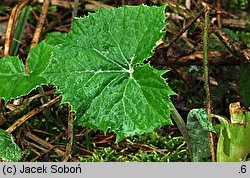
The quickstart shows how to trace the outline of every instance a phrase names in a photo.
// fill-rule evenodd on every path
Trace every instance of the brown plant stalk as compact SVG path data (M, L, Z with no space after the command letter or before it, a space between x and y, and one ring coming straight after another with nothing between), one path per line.
M68 122L67 135L67 139L66 150L64 155L62 159L62 162L67 162L69 158L70 155L73 142L73 113L71 109L71 106L69 106L68 111Z
M5 40L4 49L4 56L8 56L10 52L11 45L11 41L13 36L16 23L21 11L22 11L22 9L31 1L29 0L23 0L15 6L12 11L10 16L7 28Z
M42 10L38 21L37 24L34 35L32 41L30 49L34 48L38 43L40 38L43 26L48 12L48 10L51 0L45 0L43 6L42 5ZM25 70L27 74L30 74L30 72L28 68L28 62L29 56L28 56L25 62Z
M46 109L55 103L60 101L62 97L61 96L57 96L57 97L45 104L40 106L39 107L34 109L25 115L23 116L19 119L11 126L6 130L6 131L10 133L12 132L22 124L30 118L34 116L40 112Z
M208 115L212 113L211 96L210 86L209 81L209 75L208 58L209 58L208 54L208 40L209 22L209 9L208 7L206 8L205 17L204 29L203 40L203 59L204 75L205 85L204 85L206 93L206 101L205 99L207 113ZM216 160L215 154L214 141L212 132L209 132L210 142L210 149L212 157L212 161L215 162ZM212 118L210 120L212 123Z

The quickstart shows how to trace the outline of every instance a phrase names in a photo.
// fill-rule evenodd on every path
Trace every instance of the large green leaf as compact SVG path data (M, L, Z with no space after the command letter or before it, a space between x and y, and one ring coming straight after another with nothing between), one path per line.
M168 96L174 93L161 77L162 73L152 68L149 64L143 65L143 61L152 55L152 50L158 40L162 39L163 33L160 31L166 26L165 19L164 7L150 7L142 5L140 6L126 6L109 10L101 9L96 13L83 18L75 18L71 31L66 38L65 42L61 45L56 46L51 58L51 62L43 74L49 81L57 86L63 97L62 102L69 102L76 113L76 117L75 124L104 130L106 132L109 127L111 131L116 131L118 141L128 136L138 135L155 130L165 124L171 124L169 111L171 102Z
M0 59L0 98L4 98L6 103L12 98L16 98L27 94L31 91L38 86L42 84L47 84L46 79L39 74L45 69L47 65L52 51L52 47L63 42L63 37L65 37L65 34L57 33L51 33L47 38L47 39L37 45L35 48L31 49L28 62L28 67L30 71L30 75L26 74L24 65L22 61L17 57L8 56L4 58ZM52 40L53 37L53 42Z
M9 133L1 129L0 130L0 160L5 161L19 161L21 158L23 154L23 153L16 143L15 144L13 136Z

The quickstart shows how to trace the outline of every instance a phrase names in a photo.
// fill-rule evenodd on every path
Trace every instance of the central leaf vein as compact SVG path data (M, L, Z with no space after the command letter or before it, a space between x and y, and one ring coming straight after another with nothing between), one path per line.
M98 50L95 48L93 48L93 50L102 56L108 61L121 68L125 70L127 70L123 67L118 63L108 58L104 55Z
M118 75L114 78L109 81L95 96L91 102L91 104L92 104L95 98L99 98L102 93L114 82L118 79L117 78L121 76L123 74L119 74L121 75Z
M110 109L109 110L108 114L106 115L109 115L113 109L119 102L120 100L122 103L123 109L126 116L128 115L126 111L126 107L124 102L124 98L126 98L125 94L127 89L128 84L130 82L130 78L128 81L128 82L127 81L125 88L124 86L124 90L121 98L118 99L116 103L115 101L114 103Z
M120 45L119 44L114 37L110 29L111 27L109 22L107 22L108 24L109 29L108 32L111 36L111 37L115 43L117 45L120 52L120 53L127 64L129 67L129 63L124 54L122 50L121 49Z
M127 116L125 103L124 102L125 97L126 98L125 94L127 90L127 88L131 78L130 77L125 87L123 92L123 96L121 100L122 100L123 108L125 115Z
M108 61L125 70L125 68L123 67L118 63L108 58L104 55L103 56L102 52L95 48L95 47L91 40L89 41L92 48L87 48L90 49L96 52L102 56ZM117 44L121 54L127 63L128 63L128 62L123 53L121 50L120 46L115 40L111 32L110 33L110 29L109 28L109 32L112 38L116 44ZM78 27L79 28L80 28L83 35L87 36L87 38L91 39L91 38L84 30L83 28L82 30L82 27L76 23L76 24Z

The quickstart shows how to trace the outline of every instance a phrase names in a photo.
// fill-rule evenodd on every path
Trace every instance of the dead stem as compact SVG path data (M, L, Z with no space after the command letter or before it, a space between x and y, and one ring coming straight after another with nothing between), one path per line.
M22 9L31 1L29 0L24 0L22 1L14 7L12 11L10 16L8 25L6 33L4 49L4 56L8 56L10 52L11 44L11 42L13 35L16 23L21 11L22 11Z
M62 162L67 162L69 158L71 152L73 141L73 112L71 110L71 106L69 106L68 117L68 122L67 137L66 150L64 155L62 159Z
M176 35L171 39L169 43L162 46L159 48L164 48L168 49L177 39L181 37L181 36L191 25L195 23L200 16L205 12L205 8L203 8L200 13L196 15L184 28L181 28L183 29L176 34L178 35Z
M31 47L30 47L31 49L37 45L39 41L41 34L42 30L47 14L50 3L50 0L45 0L43 6L42 5L42 10L39 18L37 24L35 31L34 36L32 40Z
M63 155L64 155L64 152L58 148L57 148L51 144L40 138L30 132L27 132L25 135L29 138L43 146L43 147L51 149L54 149L58 154Z
M34 35L32 41L30 49L34 48L38 43L41 35L42 30L47 14L50 3L51 0L45 0L43 6L42 5L42 10L39 18L37 24ZM28 68L28 64L29 54L25 62L25 70L27 74L30 74L30 72Z
M62 97L61 96L57 96L57 97L45 104L34 109L16 121L13 125L9 127L6 131L10 133L12 132L22 124L30 118L42 111L44 110L55 103L60 101Z
M207 113L208 115L212 113L211 98L211 94L209 80L209 73L208 60L209 56L208 44L208 40L209 22L209 9L207 6L206 10L207 9L205 13L205 22L204 26L203 43L203 59L204 75L205 85L204 85L206 93L206 107ZM209 132L210 142L210 149L212 157L212 161L214 162L216 161L215 154L214 143L213 136L212 132Z

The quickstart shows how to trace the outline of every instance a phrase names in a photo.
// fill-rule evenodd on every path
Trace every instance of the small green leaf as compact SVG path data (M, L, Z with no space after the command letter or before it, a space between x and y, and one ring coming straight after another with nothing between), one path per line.
M67 33L55 32L51 32L53 33L49 33L44 41L48 44L52 46L55 46L61 44L65 42L65 39L67 35Z
M32 49L31 50L30 55L28 61L28 67L30 71L30 76L39 76L40 73L44 71L46 67L49 62L49 59L51 55L52 51L52 46L50 45L44 40L45 41L40 42L37 46Z
M210 143L209 132L211 131L215 132L211 122L208 119L208 117L205 110L203 109L192 109L188 114L187 121L187 125L189 132L191 142L192 146L192 158L194 162L206 161L210 158L211 154L210 149Z
M14 140L13 136L9 133L1 129L0 130L0 160L5 161L19 161L21 158L23 154L23 152L22 151L14 141Z
M0 84L1 82L0 89L0 98L4 98L6 103L12 98L16 98L29 93L30 91L38 86L43 83L46 83L46 81L43 77L37 76L28 76L25 71L23 62L17 57L13 57L9 56L4 58L0 59Z
M27 94L38 86L42 84L48 84L45 78L39 75L44 71L49 61L52 51L52 46L59 44L64 41L63 40L64 35L59 36L59 33L54 34L52 33L48 38L40 43L35 47L31 49L28 61L28 67L30 71L30 75L26 74L24 65L22 61L17 57L8 56L4 58L0 59L0 83L3 85L0 85L0 98L4 98L6 104L10 99L14 98L14 99ZM53 42L51 38L53 38L56 37L56 38Z
M53 54L51 58L51 62L43 74L50 82L58 87L58 91L62 93L62 103L69 102L76 113L76 119L74 123L78 125L91 127L96 130L99 129L106 131L109 129L117 133L117 142L126 137L151 132L155 129L167 124L172 124L170 117L170 102L169 95L175 94L168 86L163 78L161 78L162 73L152 68L149 64L143 65L143 61L152 56L152 50L156 44L163 36L162 29L166 26L165 19L164 7L146 6L142 5L140 6L126 6L109 10L101 9L96 13L83 18L75 18L71 31L67 36L64 43L55 47Z

